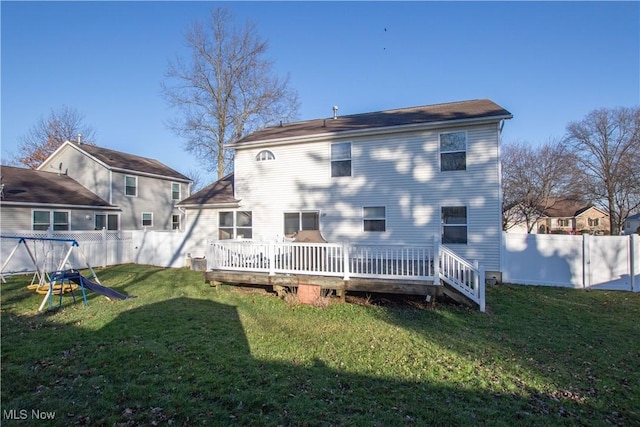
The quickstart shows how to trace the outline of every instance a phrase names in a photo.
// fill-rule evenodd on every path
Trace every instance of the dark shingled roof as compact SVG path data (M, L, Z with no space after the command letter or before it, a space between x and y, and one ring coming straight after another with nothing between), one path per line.
M235 203L239 201L234 198L234 174L232 173L228 175L204 188L178 203L178 206L182 206L195 205L199 206L224 203Z
M102 207L114 207L67 175L30 169L7 166L2 165L0 171L2 176L3 192L2 202L75 205Z
M417 124L424 124L448 121L482 118L512 118L511 113L488 99L465 101L398 109L360 114L340 116L336 119L330 118L288 123L281 126L272 126L256 132L245 137L236 142L237 144L276 139L316 135L331 133Z
M107 165L113 168L135 171L183 180L191 180L184 175L165 165L157 160L121 152L89 144L80 144L71 142L76 146Z

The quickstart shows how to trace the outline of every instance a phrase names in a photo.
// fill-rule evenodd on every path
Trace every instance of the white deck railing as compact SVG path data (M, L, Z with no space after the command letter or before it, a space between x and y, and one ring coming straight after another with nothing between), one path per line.
M351 277L414 280L433 280L435 284L441 279L480 306L481 311L484 311L484 270L462 258L449 249L439 244L439 239L435 239L433 246L392 245L361 245L316 243L233 241L229 240L209 242L208 265L210 269L219 270L262 272L272 275L279 274L298 274L342 277L346 281Z

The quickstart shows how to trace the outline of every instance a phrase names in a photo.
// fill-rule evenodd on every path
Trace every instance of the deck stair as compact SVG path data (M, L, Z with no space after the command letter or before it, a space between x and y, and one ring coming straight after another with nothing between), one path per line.
M284 242L260 242L235 240L209 241L209 271L205 272L205 277L212 282L249 283L279 287L294 287L302 285L313 284L342 293L352 291L379 293L391 293L433 296L443 293L457 301L484 311L484 269L477 264L471 263L434 239L433 245L359 245L328 243Z

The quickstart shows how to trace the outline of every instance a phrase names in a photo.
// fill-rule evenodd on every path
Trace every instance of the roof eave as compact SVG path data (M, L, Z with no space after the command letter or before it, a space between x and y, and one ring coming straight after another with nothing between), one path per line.
M121 210L121 208L117 206L84 205L62 204L55 203L37 202L28 202L10 201L2 200L0 202L0 206L6 206L4 205L23 207L40 207L63 208L79 209L108 210Z
M225 148L233 149L298 143L315 142L337 137L342 138L347 138L365 135L380 135L414 131L452 125L468 125L484 123L497 123L501 121L513 118L512 114L492 116L487 116L463 119L445 120L434 122L379 127L344 131L328 132L317 134L260 140L241 143L234 143L226 144Z

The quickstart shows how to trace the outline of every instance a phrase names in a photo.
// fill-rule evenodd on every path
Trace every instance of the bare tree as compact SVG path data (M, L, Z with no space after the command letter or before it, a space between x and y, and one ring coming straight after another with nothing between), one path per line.
M41 117L38 122L31 127L24 135L18 138L19 146L18 145L19 153L15 158L15 163L21 164L33 169L35 169L59 147L67 140L76 140L80 134L84 143L93 144L95 139L95 130L90 126L83 124L84 115L78 112L75 108L64 106L57 110L52 109L47 117Z
M534 148L523 142L515 142L503 145L502 156L503 216L503 229L507 230L517 225L525 224L528 234L532 232L538 220L542 217L545 210L553 207L556 203L566 200L573 200L580 199L580 183L582 174L576 166L576 160L573 154L564 144L556 140L551 140L541 146Z
M640 206L640 108L619 107L611 109L598 109L591 112L581 121L570 123L567 127L566 140L573 148L588 177L587 188L593 197L610 215L610 234L618 234L622 225L629 213Z
M170 106L180 109L184 117L168 122L169 127L178 135L187 139L186 149L197 157L211 171L216 170L219 180L231 169L234 154L224 146L266 125L295 118L299 107L297 93L289 88L289 77L282 79L273 75L273 61L266 58L267 44L257 34L255 24L247 23L241 27L232 26L232 14L224 8L216 8L204 25L198 22L194 23L186 35L186 44L192 54L189 62L185 62L180 58L170 62L162 85L163 93Z

